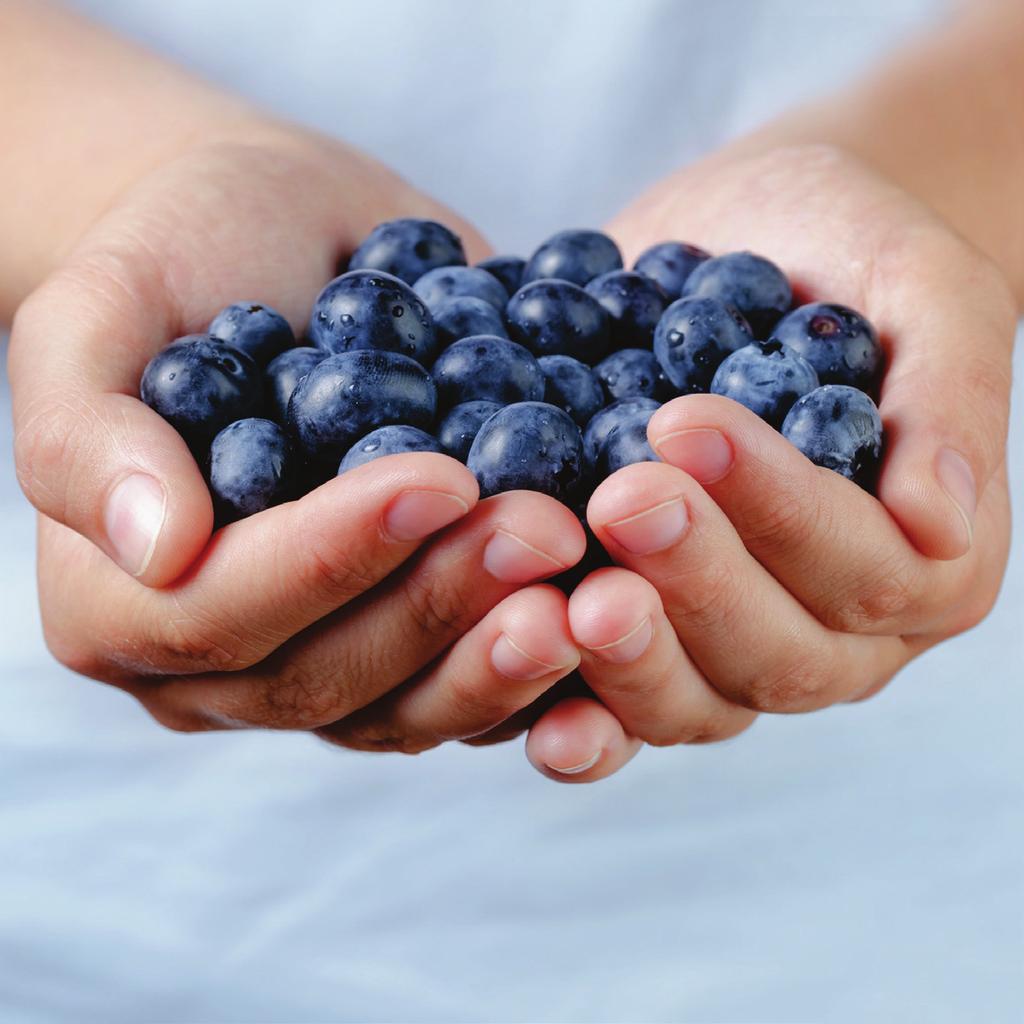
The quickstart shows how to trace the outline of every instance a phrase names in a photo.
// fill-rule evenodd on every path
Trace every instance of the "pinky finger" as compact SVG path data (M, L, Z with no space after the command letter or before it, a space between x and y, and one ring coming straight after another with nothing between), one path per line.
M643 745L643 741L627 734L616 717L596 699L572 697L560 702L543 714L531 728L526 743L527 758L537 770L552 780L570 783L589 783L608 777L616 772L632 759Z

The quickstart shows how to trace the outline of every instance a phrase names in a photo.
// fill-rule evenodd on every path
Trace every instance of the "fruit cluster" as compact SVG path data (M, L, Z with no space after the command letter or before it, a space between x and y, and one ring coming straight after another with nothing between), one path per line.
M205 334L182 337L154 356L142 375L141 398L179 431L206 472L221 522L243 517L304 493L332 476L379 457L400 452L444 452L468 464L485 496L513 489L541 490L579 510L597 482L628 463L657 459L646 438L647 422L661 403L679 395L708 392L735 399L774 426L811 460L870 488L881 454L882 426L873 400L883 363L876 331L862 315L840 304L814 303L794 308L790 282L774 263L746 251L713 256L689 244L665 241L643 252L629 272L613 239L597 231L564 231L547 240L528 260L496 256L469 267L458 236L436 222L405 218L379 225L353 254L347 271L327 284L314 302L306 342L299 347L287 320L267 306L240 302L218 313Z

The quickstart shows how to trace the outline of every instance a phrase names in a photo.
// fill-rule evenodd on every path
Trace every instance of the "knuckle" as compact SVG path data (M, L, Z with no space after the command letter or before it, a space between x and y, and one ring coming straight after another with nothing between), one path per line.
M917 573L907 565L895 564L872 569L850 585L835 588L820 615L821 620L829 629L850 633L868 633L914 619L922 605L921 588Z
M749 508L744 509L742 532L745 542L763 554L777 551L783 553L789 550L795 537L801 539L813 536L826 536L831 524L826 512L827 504L819 502L813 493L794 494L781 488L778 494L766 500L751 503Z
M411 573L406 579L404 590L408 611L417 631L425 638L442 641L466 631L473 623L467 609L464 598L456 584L438 574Z
M244 634L241 625L232 623L225 618L179 596L174 599L175 613L167 617L157 644L155 663L160 671L194 672L215 671L231 672L250 666L258 657L252 649L252 637Z
M439 745L440 741L407 734L395 729L386 721L360 718L354 721L343 720L329 727L313 730L318 737L333 745L360 751L383 753L400 753L410 755L422 753Z
M308 557L304 559L296 581L301 593L306 596L311 592L328 595L339 606L347 603L374 587L381 579L380 568L370 561L372 550L364 550L361 545L342 546L337 541L325 536L318 536L309 546Z
M54 480L67 479L74 467L78 440L83 436L83 427L88 430L88 416L86 403L71 403L67 397L57 400L47 396L41 396L25 410L16 430L14 450L16 471L20 485L28 498L36 505L62 518L66 495L49 491Z
M335 720L346 710L340 688L324 674L311 673L300 666L285 665L270 678L262 689L257 706L246 710L245 717L264 728L306 730L315 729Z
M507 696L503 699L501 695L475 678L460 675L453 678L448 684L448 695L451 725L445 730L442 738L449 739L463 738L470 732L477 734L484 730L497 726L520 708Z
M753 711L780 713L809 711L824 707L831 703L829 696L832 689L831 671L823 667L830 663L817 652L803 651L789 659L762 672L744 688L741 703Z

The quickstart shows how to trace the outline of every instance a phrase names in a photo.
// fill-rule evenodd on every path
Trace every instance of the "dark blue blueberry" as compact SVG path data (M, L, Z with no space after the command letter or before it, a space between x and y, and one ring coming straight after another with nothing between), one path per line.
M258 418L245 418L233 422L218 433L211 444L209 459L209 484L219 523L225 523L252 515L295 497L298 480L298 465L291 443L280 425L269 420Z
M750 343L753 339L749 326L737 310L712 298L683 298L671 304L660 319L654 334L654 352L667 378L676 389L683 394L707 392L718 367L727 356Z
M432 318L424 303L408 286L395 277L378 271L356 270L334 279L321 291L314 304L309 330L310 338L317 346L335 354L354 350L374 349L402 353L428 366L436 351L436 337Z
M433 221L413 218L401 218L377 225L352 255L348 270L364 269L381 271L396 276L410 285L434 267L466 265L466 257L459 237L446 227Z
M338 475L356 467L388 455L419 452L441 452L441 447L436 439L421 429L406 425L387 425L374 430L351 447L341 460L338 470Z
M614 428L640 412L652 414L661 404L651 398L632 398L616 402L599 411L588 423L583 433L584 454L587 464L594 469L599 468L601 451L608 436Z
M839 473L869 490L873 487L881 458L883 430L879 412L871 398L857 388L841 385L825 385L806 394L793 405L783 424L782 434L814 463Z
M544 402L522 402L507 406L494 414L483 424L473 442L467 460L467 465L479 482L482 497L519 489L539 491L563 501L573 501L583 472L582 440L579 429L566 412Z
M615 242L605 234L591 230L567 230L555 234L541 245L528 260L522 275L522 284L545 278L558 278L583 286L596 277L609 271L621 269L623 265L621 254Z
M536 359L523 346L504 338L482 335L455 341L438 358L432 370L438 393L439 406L446 408L472 400L486 400L505 405L517 402L541 401L544 393L544 377Z
M265 366L276 356L295 345L295 337L287 320L274 309L261 304L240 302L227 306L210 322L209 335L215 339L246 353L260 366Z
M258 367L246 354L201 335L197 339L174 342L155 356L146 367L141 378L140 393L142 400L171 424L201 460L214 437L232 421L255 415L261 410L262 382Z
M579 426L583 426L601 409L605 402L603 389L592 368L572 357L561 355L542 356L538 361L545 378L544 401L565 410Z
M453 297L440 300L432 310L439 347L443 349L455 341L475 335L490 335L507 338L503 315L489 303L473 297Z
M818 386L817 376L811 364L801 356L775 341L756 342L738 350L722 362L712 381L711 392L731 398L748 408L773 426L779 428L794 402Z
M715 298L738 309L745 316L757 339L765 338L783 314L789 310L792 303L792 290L787 278L773 262L749 252L735 252L705 260L694 269L686 282L684 295Z
M839 304L813 303L799 307L783 317L775 327L773 337L806 358L814 367L822 384L844 384L870 393L875 390L882 365L883 355L875 329L867 319L851 308Z
M432 313L439 302L450 297L473 297L489 303L498 311L503 311L508 300L508 296L503 286L488 272L476 267L455 266L436 268L428 272L415 282L413 289Z
M539 356L554 354L566 354L592 365L601 359L608 350L610 338L609 318L604 308L581 288L565 280L545 279L526 284L510 299L506 311L511 336Z
M647 425L655 410L635 410L618 421L609 432L599 452L598 471L599 476L607 476L627 465L645 461L660 461L647 440Z
M697 265L710 257L710 253L698 247L686 243L676 242L664 242L649 247L639 256L634 265L634 270L654 280L659 286L669 302L676 300L682 295L684 286L690 275Z
M516 256L495 256L481 261L476 265L494 276L504 287L509 297L520 287L526 262L523 258Z
M423 428L431 427L436 411L436 390L430 376L419 363L398 353L375 350L357 350L327 357L312 369L297 385L289 403L288 426L307 458L322 467L329 463L336 467L343 454L360 438L378 427L390 424L406 424Z
M443 451L460 461L465 462L473 441L484 422L503 407L499 403L483 400L473 400L456 405L443 419L437 431L437 437Z
M585 290L600 303L609 315L612 348L650 348L655 328L666 306L666 301L658 285L648 278L633 271L618 270L609 272L594 279L587 284Z
M288 403L297 384L309 371L329 354L323 349L312 347L299 347L287 350L275 358L264 371L267 411L280 423L284 424L286 419Z
M645 397L663 401L672 396L673 392L654 353L647 349L628 348L615 351L595 367L594 373L602 385L610 402L632 397Z

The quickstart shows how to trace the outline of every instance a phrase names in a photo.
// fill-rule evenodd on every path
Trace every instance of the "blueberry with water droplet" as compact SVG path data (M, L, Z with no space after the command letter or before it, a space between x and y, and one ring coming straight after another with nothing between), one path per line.
M643 397L665 401L674 394L654 353L646 349L627 348L615 351L595 367L594 373L602 385L610 402L626 398Z
M790 308L792 301L792 291L788 280L780 268L765 258L746 251L730 253L703 261L691 273L685 284L684 296L707 297L716 299L739 310L748 322L756 338L766 338L776 323Z
M635 348L651 346L654 330L666 306L665 298L657 284L641 274L632 271L618 270L601 275L588 283L585 288L586 292L597 300L609 314L611 342L613 348Z
M534 356L520 344L496 336L475 336L452 343L438 358L432 372L437 387L439 404L444 409L472 400L489 400L505 405L515 402L542 400L544 393L544 376Z
M583 433L584 454L587 465L593 470L598 470L600 463L600 455L604 444L612 429L632 416L641 412L650 415L660 407L660 403L653 399L640 397L621 400L611 404L598 412L588 423Z
M541 356L538 361L545 379L544 401L565 410L579 426L584 426L604 404L605 400L603 389L592 368L577 360L565 355Z
M543 279L524 285L508 302L506 314L511 336L539 356L558 354L568 355L592 365L601 359L608 350L610 335L609 317L603 307L580 287L565 280Z
M504 310L508 296L503 286L488 272L476 267L455 266L435 268L416 280L413 289L433 313L439 302L450 297L463 296L476 298L489 303L498 311Z
M422 452L441 452L441 447L436 439L422 429L404 424L393 424L378 428L354 444L343 457L337 471L338 475L364 464L389 455Z
M285 432L279 424L260 418L244 418L231 423L218 433L210 446L208 478L219 525L252 515L296 497L299 480L297 457Z
M287 350L272 360L264 372L267 412L280 424L286 423L287 406L296 385L311 369L330 354L322 349L314 347L298 347Z
M499 403L485 400L472 400L455 405L443 419L437 431L437 437L443 451L460 461L465 462L474 439L482 426L491 416L502 408Z
M710 258L710 253L696 246L679 242L664 242L649 247L639 256L634 265L634 270L650 278L656 282L669 302L676 300L682 295L687 280L694 269L702 262Z
M434 307L432 311L439 349L443 349L455 341L475 335L491 335L501 337L507 337L503 314L492 305L478 298L459 296L440 300Z
M485 270L497 279L504 287L509 298L520 287L526 262L523 258L516 256L494 256L481 261L475 265Z
M711 392L737 401L778 429L795 401L818 386L817 376L811 364L797 353L774 341L764 341L751 344L734 352L721 364L712 381Z
M410 285L434 267L465 265L466 259L461 240L448 228L434 221L414 218L402 218L378 224L351 256L348 270L377 270L393 275Z
M534 252L524 268L521 281L524 285L543 278L557 278L582 286L603 273L622 268L623 264L621 254L615 242L605 234L599 231L574 229L559 232L548 239Z
M276 356L295 345L295 338L289 323L280 313L268 306L253 302L238 302L224 308L211 321L208 332L211 337L247 354L261 367L266 366Z

